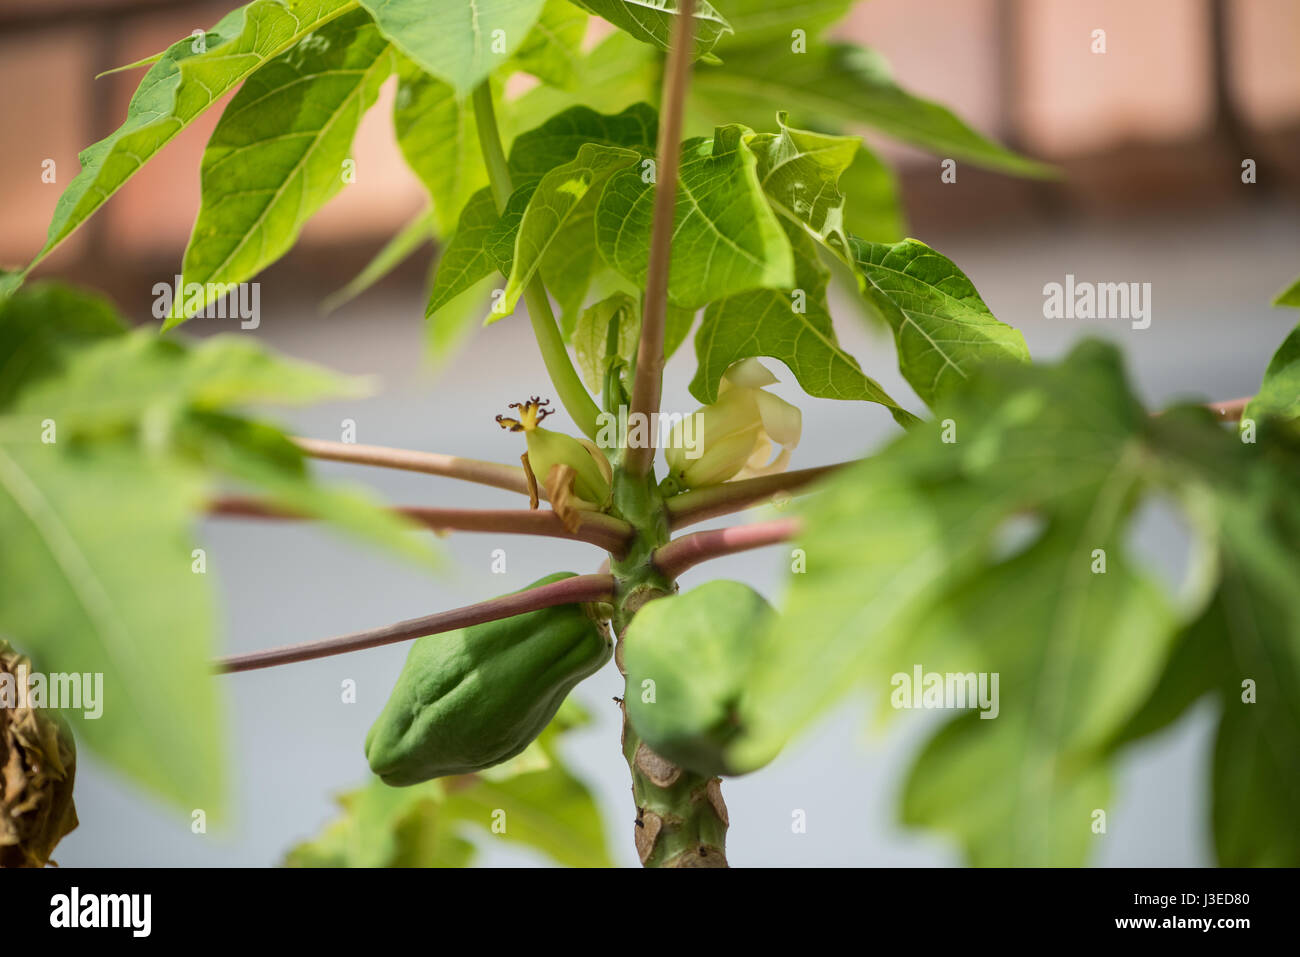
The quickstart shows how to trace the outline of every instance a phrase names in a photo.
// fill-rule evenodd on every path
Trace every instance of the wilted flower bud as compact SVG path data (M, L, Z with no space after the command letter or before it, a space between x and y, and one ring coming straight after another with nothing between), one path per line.
M57 712L28 707L25 698L25 682L31 670L29 661L0 639L0 867L45 867L56 844L78 824L73 798L75 770L75 748L70 730Z
M677 487L685 489L719 484L733 478L746 478L783 471L801 436L801 412L797 407L765 391L764 387L778 381L757 359L747 358L730 367L720 383L718 401L693 413L699 456L691 458L682 434L684 423L676 425L670 434L665 454L670 471L668 481ZM773 445L781 447L773 459Z
M508 407L519 410L519 419L497 415L496 422L510 431L525 433L529 466L542 486L549 486L549 476L555 467L568 465L574 472L572 493L568 501L578 508L599 509L609 499L612 476L612 470L606 457L594 443L539 427L540 421L550 414L549 401L533 397L526 403L513 403Z

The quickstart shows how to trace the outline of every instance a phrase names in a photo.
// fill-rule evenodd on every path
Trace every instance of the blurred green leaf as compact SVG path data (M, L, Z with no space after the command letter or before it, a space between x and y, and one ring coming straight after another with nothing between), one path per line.
M425 186L432 200L438 236L451 234L470 197L489 184L479 145L472 101L457 95L453 87L423 70L409 59L399 55L397 59L398 87L394 103L393 120L398 146L407 164Z
M1243 411L1243 418L1259 421L1268 416L1275 416L1290 421L1300 420L1300 326L1296 326L1274 354L1266 370L1259 390Z
M1108 808L1108 767L1096 752L1142 702L1162 669L1177 624L1166 597L1121 550L1125 484L1137 480L1117 462L1113 490L1104 490L1093 512L1050 524L1039 542L1007 561L987 567L945 595L942 614L928 616L926 625L941 632L934 638L923 632L912 640L923 652L913 657L929 671L943 674L998 673L1000 709L992 721L971 713L958 718L931 740L910 773L903 798L903 822L948 832L964 846L974 866L1083 865L1094 844L1092 811ZM1106 549L1106 572L1094 573L1094 547ZM941 640L964 647L938 651Z
M711 113L727 115L732 122L755 122L754 110L786 109L797 124L805 126L861 124L944 157L954 158L1015 175L1040 177L1054 175L1050 166L1024 158L981 135L943 106L908 93L896 84L886 61L877 51L845 43L810 43L806 52L794 52L788 40L765 45L726 51L726 64L716 68L702 68L695 73L693 102L706 103Z
M858 150L853 162L840 178L840 185L848 198L845 211L845 228L851 234L867 241L883 243L896 242L906 237L906 218L903 210L896 177L892 169L864 146Z
M26 288L21 295L0 303L5 325L0 336L0 410L4 409L22 389L45 376L57 374L63 367L69 355L84 346L120 335L126 327L110 303L101 297L53 283L37 283Z
M458 96L465 97L524 42L542 10L544 0L477 0L473 3L442 5L434 12L425 0L358 0L372 16L378 27L400 51L427 73L440 78L452 86Z
M657 100L662 57L659 51L636 40L623 31L615 31L602 40L578 61L571 91L545 84L535 87L514 100L511 106L512 114L529 117L550 116L572 107L577 103L605 114L615 114L629 104L644 100L652 103Z
M559 752L559 740L566 731L586 724L590 718L571 700L567 700L536 742L516 758L480 774L447 777L404 788L391 788L374 777L366 787L340 797L343 816L329 824L318 838L298 845L285 858L288 866L327 867L464 867L489 840L504 840L536 849L561 865L576 867L611 867L598 806L586 786L566 768Z
M440 808L444 795L443 783L436 781L409 788L390 788L376 778L365 787L337 797L342 815L329 823L317 838L300 843L287 853L284 865L292 867L465 867L475 855L473 845L453 834Z
M826 27L842 18L852 6L853 0L727 0L724 4L728 21L735 32L721 40L724 55L727 59L734 47L765 45L778 39L788 44L794 41L792 32L797 29L803 31L807 40L814 41Z
M472 825L492 838L515 842L542 852L564 867L611 867L599 809L585 785L560 764L557 756L552 755L550 768L517 775L501 780L481 778L468 788L450 792L446 802L446 812L457 820Z
M1057 366L984 365L940 405L941 424L919 426L879 454L827 481L804 510L806 571L792 577L783 620L763 639L742 723L750 730L733 755L741 767L758 765L851 690L865 686L898 709L916 670L947 676L998 675L997 717L968 712L948 723L922 750L903 790L902 820L953 835L974 865L1082 864L1094 845L1093 814L1109 806L1115 749L1163 729L1208 692L1220 696L1224 710L1214 764L1214 831L1220 862L1234 864L1300 864L1300 841L1291 819L1300 791L1300 568L1300 446L1288 432L1267 433L1267 441L1243 442L1203 408L1178 408L1151 418L1133 396L1113 347L1085 342ZM1126 548L1138 504L1155 492L1187 507L1201 549L1218 554L1208 576L1197 570L1193 600L1176 607Z
M1087 342L1057 366L989 365L940 408L946 424L920 425L879 454L829 480L804 509L806 572L792 577L783 619L763 643L764 653L751 679L752 703L743 718L752 731L735 753L741 766L762 764L789 735L832 707L846 692L866 685L887 702L901 673L999 674L999 709L995 720L960 716L927 745L908 780L903 799L904 821L950 832L976 864L1081 864L1091 845L1091 811L1106 807L1108 764L1104 750L1156 688L1179 624L1171 603L1126 552L1127 527L1142 492L1168 476L1152 464L1150 420L1132 395L1113 348Z
M1118 748L1168 725L1209 692L1215 696L1222 710L1212 764L1212 829L1220 866L1300 866L1300 833L1293 813L1300 799L1300 596L1293 584L1300 579L1300 508L1294 492L1300 485L1300 448L1291 432L1261 431L1257 443L1245 443L1220 426L1205 409L1166 412L1155 427L1163 466L1175 482L1196 491L1218 553L1217 589L1201 615L1185 629L1159 683L1114 743Z
M30 438L23 442L6 421L0 459L0 628L44 671L103 675L102 716L85 720L82 710L68 712L81 739L119 771L183 809L203 808L214 821L226 813L224 709L211 675L213 607L205 579L191 570L192 552L199 544L190 530L193 515L203 506L204 482L200 472L165 457L146 458L131 439L110 439L86 445L65 437L47 445L41 442L42 420L30 421Z
M568 0L547 0L540 16L514 56L514 63L522 70L553 86L570 89L574 86L582 57L581 45L586 33L588 16Z
M471 286L464 292L440 308L436 315L427 322L427 340L430 360L433 368L441 368L452 359L467 342L474 332L482 326L488 315L490 290L499 286L499 278L490 274Z
M1273 302L1274 305L1300 307L1300 277L1285 289L1278 293Z
M277 360L247 340L219 336L193 348L144 330L128 332L104 301L64 288L36 284L0 306L0 365L13 372L14 391L0 407L0 621L0 630L46 671L104 674L103 716L93 720L71 712L80 737L116 769L184 809L202 808L216 820L225 810L223 709L211 674L213 609L206 581L196 563L195 519L205 512L218 480L231 478L250 484L280 505L322 518L430 563L433 553L416 530L354 495L314 485L300 452L280 431L230 413L251 401L301 402L355 390L354 384L309 365Z

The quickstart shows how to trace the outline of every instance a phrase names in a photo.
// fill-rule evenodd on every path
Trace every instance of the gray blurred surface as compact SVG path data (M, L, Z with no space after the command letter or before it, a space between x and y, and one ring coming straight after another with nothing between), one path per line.
M1021 328L1036 359L1052 359L1085 335L1100 335L1121 343L1142 396L1157 404L1175 397L1230 398L1252 393L1271 354L1296 319L1267 301L1300 270L1300 231L1294 209L1260 210L1224 218L1061 228L981 239L922 236L964 268L997 316ZM405 657L405 644L227 678L236 816L230 827L201 836L191 834L187 817L159 806L83 755L77 786L81 827L58 849L61 865L270 865L334 816L331 794L356 786L368 774L360 745ZM208 523L203 535L224 610L224 646L236 652L339 634L455 606L517 588L556 568L592 572L600 559L588 546L498 535L453 535L443 542L454 567L442 578L428 576L335 536L303 526L226 519ZM437 378L422 366L422 302L414 296L387 299L378 291L324 321L314 315L315 300L288 308L263 289L264 320L256 335L272 347L349 372L378 374L383 386L373 399L327 404L281 417L302 434L338 440L341 419L357 421L357 442L398 445L514 462L523 446L492 423L508 402L550 391L522 315L481 332L462 356ZM961 860L953 847L936 837L900 830L894 812L899 786L917 746L942 715L904 712L879 736L867 733L865 699L845 706L763 771L723 786L732 820L728 852L733 865L951 865ZM1132 750L1121 765L1117 798L1094 862L1104 865L1205 865L1213 862L1207 834L1207 773L1213 709L1204 704L1172 730ZM612 665L577 690L597 721L569 739L569 756L600 797L616 861L633 865L631 784L618 747L618 674ZM877 446L894 428L877 407L798 398L787 369L770 363L804 411L805 431L794 467L837 461ZM1144 332L1116 320L1044 320L1042 287L1069 272L1081 280L1152 282L1154 320ZM394 502L461 506L512 505L510 494L412 474L324 463L323 475L373 483ZM892 393L920 407L897 373L889 342L841 308L839 325L843 342ZM779 549L731 558L685 576L685 587L709 577L743 577L777 600L784 563ZM1144 520L1139 546L1158 567L1179 568L1177 523ZM696 406L685 389L694 367L687 347L668 372L664 408L685 413ZM482 864L533 864L542 858L486 839ZM491 552L506 549L508 574L490 574ZM356 679L359 702L341 704L340 682ZM807 834L790 833L794 809L807 811Z

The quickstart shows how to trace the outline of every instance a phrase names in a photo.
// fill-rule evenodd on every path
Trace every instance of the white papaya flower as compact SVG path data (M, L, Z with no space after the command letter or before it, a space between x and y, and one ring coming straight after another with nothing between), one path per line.
M714 404L702 407L693 414L691 423L683 422L673 427L665 452L671 484L684 489L719 484L727 480L753 477L783 471L801 437L802 417L797 407L766 391L765 387L779 380L755 358L747 358L731 366L720 381L718 399ZM690 424L696 430L694 443L685 443L684 430Z

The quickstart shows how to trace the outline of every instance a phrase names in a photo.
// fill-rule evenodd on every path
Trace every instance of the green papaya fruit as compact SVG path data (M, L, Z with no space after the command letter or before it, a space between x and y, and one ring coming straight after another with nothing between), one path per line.
M547 726L572 688L606 663L612 654L612 642L604 622L596 620L581 603L552 607L417 640L383 710L366 737L365 751L371 770L390 786L408 786L446 775L476 772L494 766L522 752ZM574 576L568 572L553 574L528 587L533 588Z
M737 768L727 757L728 748L744 733L741 703L745 694L746 678L774 612L762 596L745 584L719 579L683 593L654 600L640 609L624 635L623 660L628 682L626 711L633 728L651 749L683 768L705 775L740 774L756 768Z

